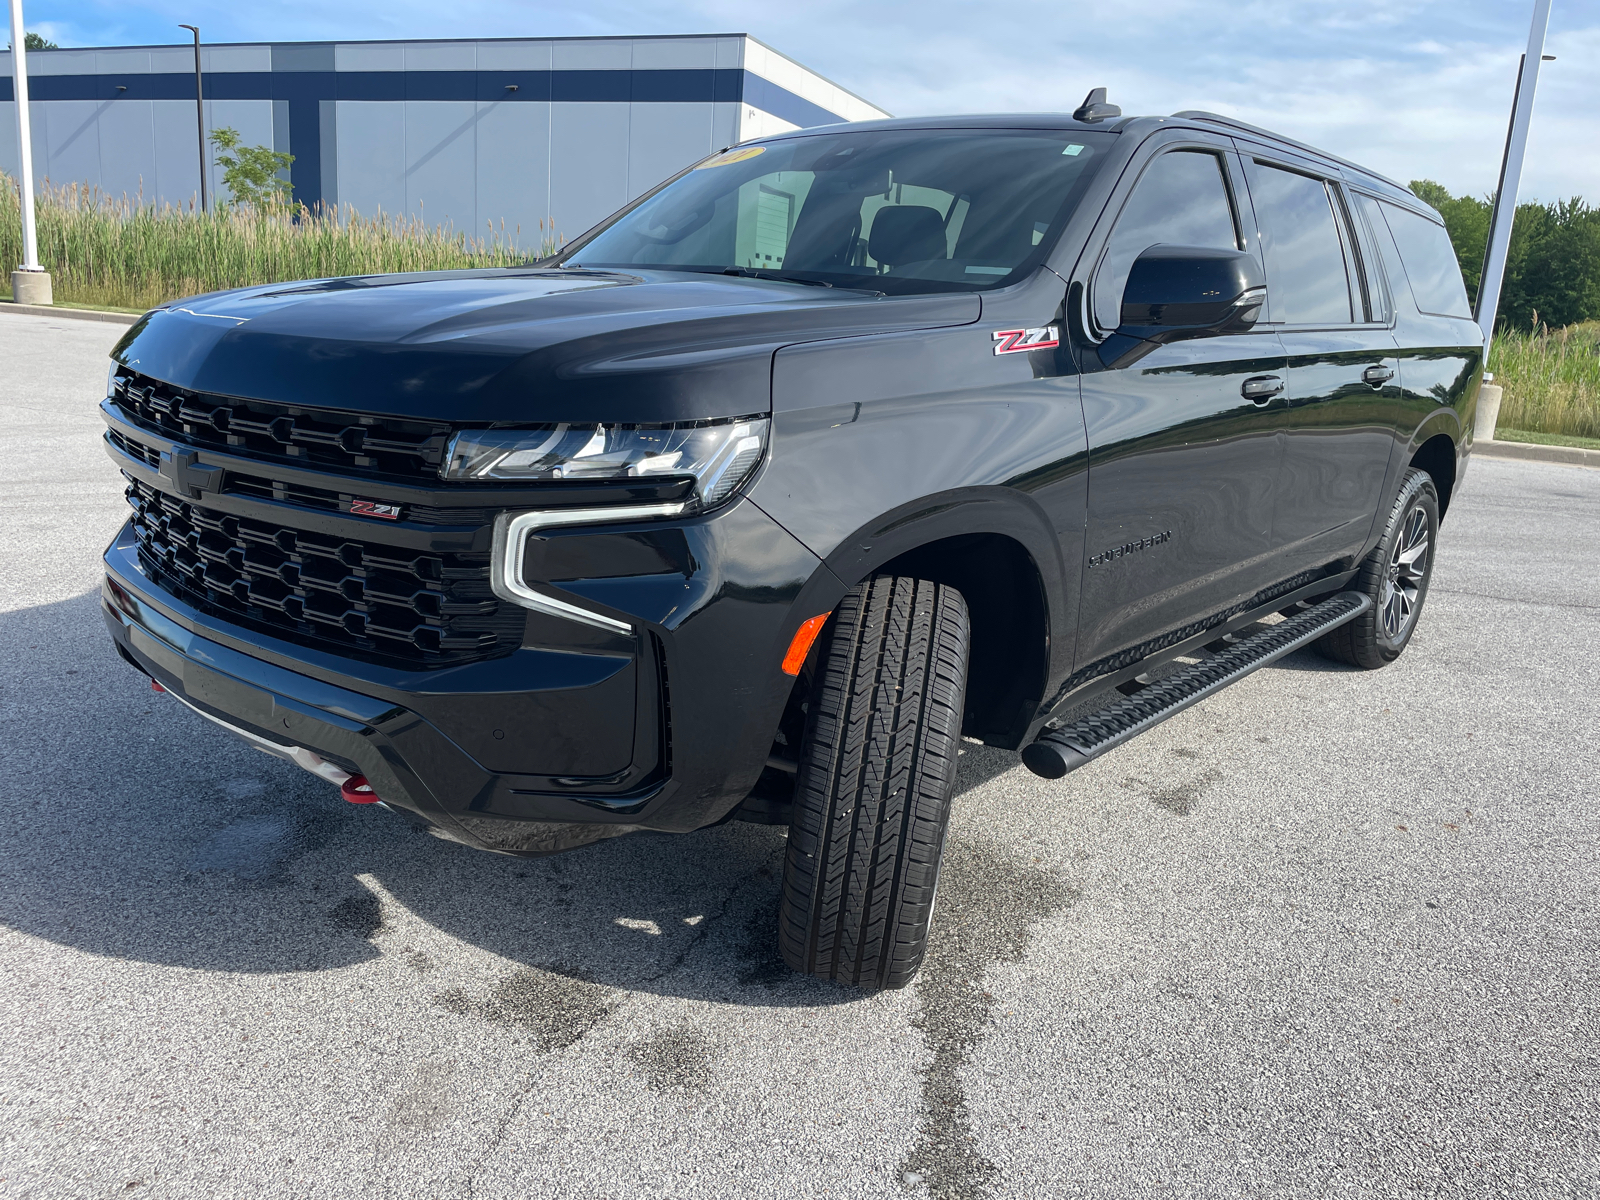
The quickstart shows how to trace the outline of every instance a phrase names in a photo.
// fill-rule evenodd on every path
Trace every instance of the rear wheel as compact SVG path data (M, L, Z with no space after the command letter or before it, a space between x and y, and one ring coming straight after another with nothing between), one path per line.
M902 988L916 976L925 952L955 779L970 637L967 608L960 593L947 586L907 577L875 577L851 590L829 622L809 706L785 861L779 932L782 955L793 969L852 986Z
M1416 469L1408 469L1386 523L1383 535L1364 561L1349 588L1369 594L1374 604L1365 614L1331 632L1315 645L1324 656L1366 669L1377 669L1395 660L1407 646L1416 626L1429 586L1439 525L1438 495L1431 476Z

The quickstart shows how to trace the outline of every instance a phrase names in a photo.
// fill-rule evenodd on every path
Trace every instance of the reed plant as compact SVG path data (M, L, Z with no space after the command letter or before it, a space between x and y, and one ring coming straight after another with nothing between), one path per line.
M555 252L562 240L542 222L526 249L521 229L487 228L482 238L428 223L423 215L358 214L353 208L314 210L288 203L221 206L209 213L187 206L150 204L138 196L115 198L93 188L73 185L41 189L36 208L41 265L51 272L57 302L140 311L178 297L236 287L335 276L512 266ZM1535 316L1532 333L1502 328L1494 338L1489 367L1505 390L1498 427L1527 434L1600 439L1600 321L1551 330ZM14 180L0 173L0 284L21 260L19 194Z
M1502 430L1600 440L1600 321L1592 321L1552 330L1537 321L1531 334L1507 328L1496 331L1487 365L1504 392L1497 427Z
M50 274L58 303L142 310L178 297L236 287L324 277L519 265L553 252L561 241L542 223L525 249L521 229L488 228L482 238L428 223L424 216L360 215L352 208L314 210L288 203L222 206L205 213L192 206L154 205L137 196L117 198L81 185L42 188L35 207L40 263ZM0 174L0 281L6 281L21 259L19 195L14 179Z

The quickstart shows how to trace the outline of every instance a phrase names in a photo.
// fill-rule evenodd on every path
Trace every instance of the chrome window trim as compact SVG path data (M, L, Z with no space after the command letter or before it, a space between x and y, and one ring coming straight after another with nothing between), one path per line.
M632 634L633 624L597 613L577 604L549 596L528 587L523 581L523 568L527 543L531 535L541 530L578 525L633 521L678 516L687 510L687 501L658 504L502 513L495 521L491 581L494 592L503 599L534 611L622 634Z

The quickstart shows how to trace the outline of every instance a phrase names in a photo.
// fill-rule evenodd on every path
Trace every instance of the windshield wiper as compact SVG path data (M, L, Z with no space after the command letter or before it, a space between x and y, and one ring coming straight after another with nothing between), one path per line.
M720 274L776 281L823 287L833 289L836 285L823 280L796 275L751 268L731 267L723 269ZM844 289L876 297L886 296L884 292L866 287L847 287Z
M720 268L713 265L687 264L604 264L589 266L569 261L562 264L563 268L628 271L632 270L677 271L705 274L717 274L745 278L752 278L833 289L837 286L825 280L746 267L735 266ZM868 287L854 287L843 284L843 290L874 297L885 297L886 292Z
M835 285L825 281L751 268L729 267L722 270L721 274L750 278L757 278L831 288Z

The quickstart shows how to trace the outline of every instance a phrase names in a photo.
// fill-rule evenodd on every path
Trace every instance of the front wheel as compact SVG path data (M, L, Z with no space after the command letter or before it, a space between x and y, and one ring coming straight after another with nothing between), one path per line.
M1439 526L1438 496L1432 477L1419 470L1408 468L1379 542L1364 560L1350 589L1367 593L1374 603L1365 614L1331 632L1315 645L1324 656L1369 670L1385 666L1400 656L1414 632L1429 587Z
M829 622L809 706L784 869L779 935L783 958L795 970L851 986L900 988L915 978L925 952L955 780L970 638L967 607L959 592L947 586L907 577L875 577L851 590Z

